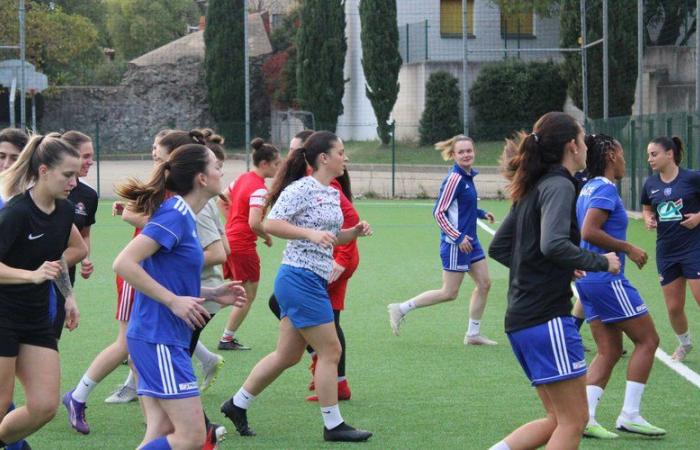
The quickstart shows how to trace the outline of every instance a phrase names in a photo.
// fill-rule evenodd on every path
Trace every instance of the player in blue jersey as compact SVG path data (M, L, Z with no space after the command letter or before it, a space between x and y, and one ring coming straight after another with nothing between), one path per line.
M193 329L204 325L209 314L202 304L207 299L221 303L242 305L245 301L245 291L236 283L224 284L216 288L201 287L200 277L204 259L203 252L196 233L196 215L221 189L221 169L213 152L203 145L187 144L176 149L168 160L157 166L148 184L132 181L117 188L117 194L126 199L130 210L150 218L140 235L136 236L117 257L114 263L114 270L138 291L127 333L128 349L138 373L138 393L142 399L148 427L139 449L199 449L205 444L206 432L204 416L189 351ZM166 200L166 190L175 195Z
M696 301L700 304L700 213L700 173L679 167L683 154L683 143L679 138L659 137L650 142L647 149L648 159L651 169L656 172L646 180L642 191L641 200L643 214L647 229L656 229L657 233L656 256L658 273L671 325L679 341L679 345L671 357L677 361L683 361L692 348L692 343L685 312L686 280Z
M479 173L473 167L476 154L473 139L463 135L458 135L450 139L437 143L435 147L440 150L445 161L454 160L454 165L442 184L433 213L441 231L440 250L443 272L443 286L437 290L426 291L411 299L402 303L393 303L388 305L389 320L393 333L398 336L400 324L408 313L417 308L421 308L457 299L465 273L469 273L475 284L470 303L468 328L464 340L466 345L493 345L497 343L481 334L480 327L491 283L484 252L479 242L476 232L476 222L478 218L494 223L494 215L477 207L478 196L473 178Z
M628 220L626 211L614 182L623 179L625 172L625 162L623 150L619 142L608 136L599 134L586 136L588 181L583 187L577 200L577 218L581 228L582 240L580 246L585 249L602 254L612 251L617 253L621 262L620 273L592 272L576 280L576 287L595 341L598 351L589 368L587 376L587 391L589 420L583 435L606 439L617 438L617 434L608 431L596 421L596 408L616 364L621 357L623 332L633 341L634 347L628 366L624 404L615 426L620 430L644 435L657 436L665 434L665 430L650 424L640 415L640 406L643 392L651 371L659 338L646 306L636 289L629 282L624 274L625 255L641 269L647 263L647 252L626 241Z

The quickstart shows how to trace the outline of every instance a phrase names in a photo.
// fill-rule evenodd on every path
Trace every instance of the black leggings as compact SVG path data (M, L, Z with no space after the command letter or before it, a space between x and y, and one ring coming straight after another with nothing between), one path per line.
M341 354L338 366L338 377L345 377L346 353L346 343L344 333L340 324L340 310L333 310L335 327L341 346ZM274 294L272 294L268 303L269 307L272 312L279 320L281 315L281 311L277 300ZM313 348L307 345L307 352L312 353L314 352Z

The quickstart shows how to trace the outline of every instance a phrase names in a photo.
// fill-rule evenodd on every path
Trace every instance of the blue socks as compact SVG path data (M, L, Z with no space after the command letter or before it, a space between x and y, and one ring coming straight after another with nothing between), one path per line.
M0 443L0 448L4 445L5 445L7 450L22 450L24 446L25 441L22 439L14 443L6 444L4 444L1 440ZM7 411L8 413L15 409L15 407L14 403L10 403L10 404Z
M171 447L168 442L166 435L156 439L143 446L141 450L171 450Z
M576 326L578 330L580 330L585 320L584 318L579 318L574 316L573 318Z

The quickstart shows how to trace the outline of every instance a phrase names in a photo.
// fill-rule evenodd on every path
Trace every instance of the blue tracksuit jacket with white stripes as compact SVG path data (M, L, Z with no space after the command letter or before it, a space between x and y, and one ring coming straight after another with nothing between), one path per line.
M487 212L477 207L477 192L474 182L474 178L479 172L472 168L469 173L465 172L456 162L442 184L439 193L433 212L435 218L441 230L441 240L453 244L460 244L466 235L476 240L476 218L484 219Z

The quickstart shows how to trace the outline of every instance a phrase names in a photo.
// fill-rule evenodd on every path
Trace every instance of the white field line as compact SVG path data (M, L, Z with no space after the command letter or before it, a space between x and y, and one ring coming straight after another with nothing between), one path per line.
M694 371L681 362L672 360L670 356L660 348L657 348L655 355L656 358L689 382L699 388L700 388L700 374ZM477 225L492 236L495 236L495 231L481 220L477 220Z

